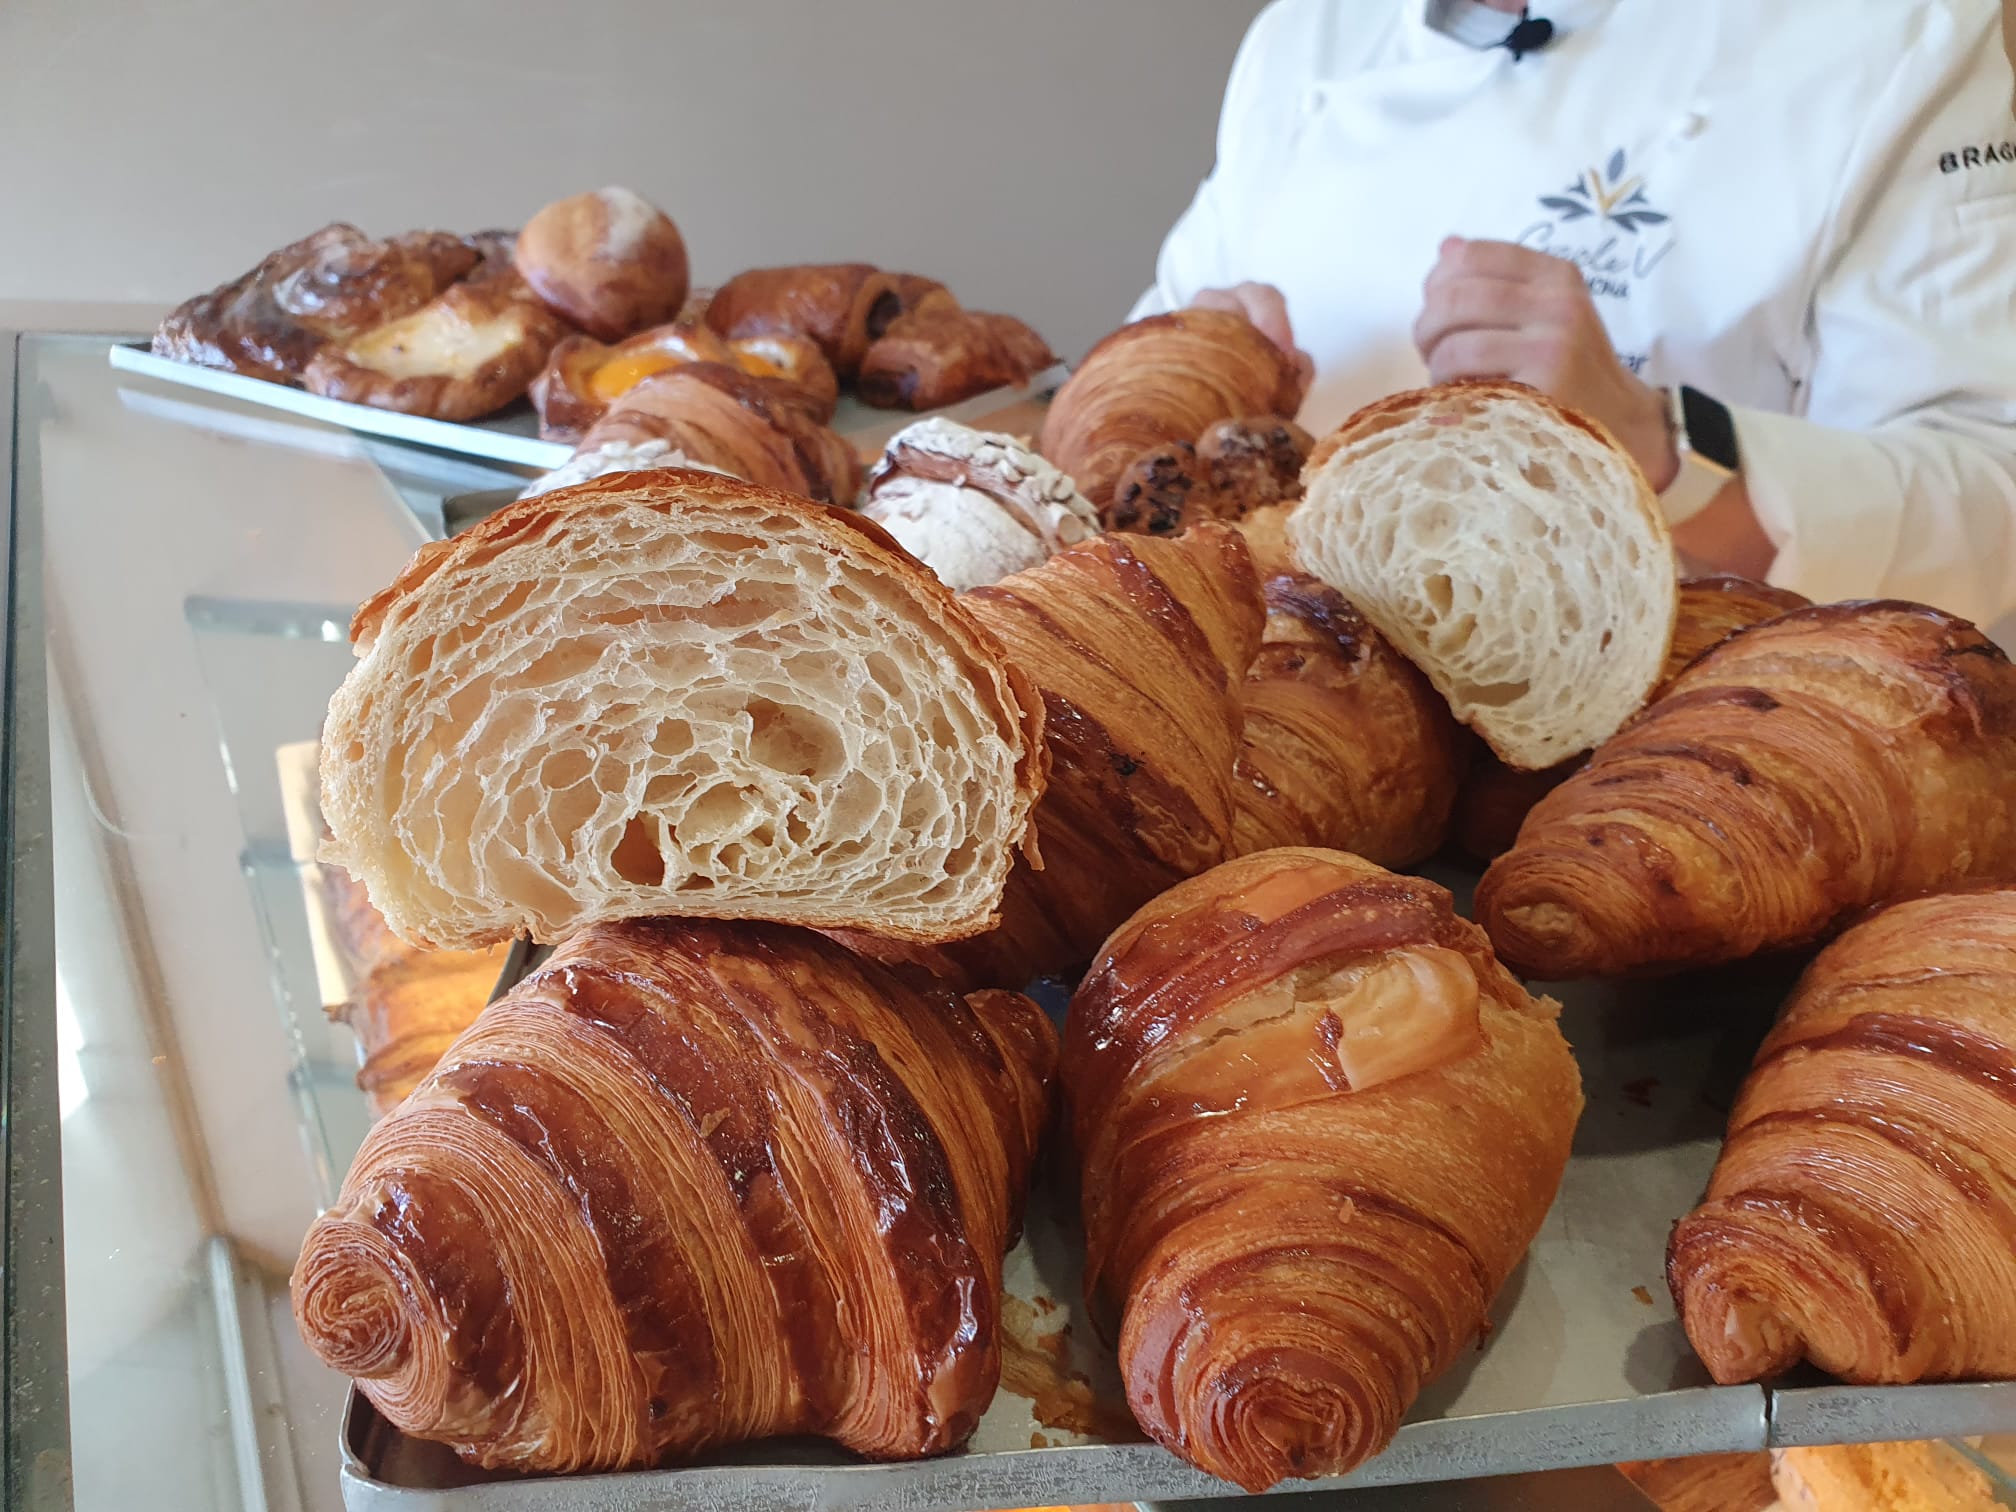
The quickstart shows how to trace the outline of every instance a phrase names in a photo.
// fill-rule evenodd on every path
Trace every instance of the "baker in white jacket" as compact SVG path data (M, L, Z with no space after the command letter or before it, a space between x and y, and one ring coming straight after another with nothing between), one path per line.
M1167 240L1141 314L1196 303L1243 308L1284 345L1305 348L1316 372L1302 420L1320 434L1364 402L1429 379L1509 374L1601 419L1633 453L1665 503L1683 553L1701 565L1765 576L1820 600L1886 595L1930 602L1989 626L2016 611L2016 99L1996 0L1552 0L1523 17L1515 0L1276 0L1252 25L1224 97L1216 166Z

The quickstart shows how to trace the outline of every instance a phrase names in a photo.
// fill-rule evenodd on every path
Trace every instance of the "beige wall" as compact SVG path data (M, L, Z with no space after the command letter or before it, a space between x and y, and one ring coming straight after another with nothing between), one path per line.
M861 257L942 276L971 304L1022 313L1073 356L1115 322L1149 278L1154 248L1209 164L1217 103L1238 39L1260 0L604 0L586 4L502 5L463 0L356 0L320 7L289 0L0 0L0 299L172 302L239 271L267 249L337 217L377 230L513 224L551 197L613 180L629 183L665 204L686 231L702 281L759 263Z

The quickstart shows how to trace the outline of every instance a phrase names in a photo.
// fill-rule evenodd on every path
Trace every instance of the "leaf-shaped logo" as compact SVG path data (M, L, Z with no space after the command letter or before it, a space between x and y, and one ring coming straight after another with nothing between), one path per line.
M1587 206L1577 201L1558 196L1544 196L1540 201L1543 207L1555 212L1567 220L1574 220L1588 216L1591 212Z
M1627 161L1625 150L1620 148L1615 151L1607 163L1604 176L1613 186L1622 180Z
M1626 149L1614 149L1601 169L1590 168L1557 194L1541 196L1538 203L1567 222L1595 215L1634 235L1642 227L1665 224L1670 217L1652 209L1641 175L1627 177L1629 161Z

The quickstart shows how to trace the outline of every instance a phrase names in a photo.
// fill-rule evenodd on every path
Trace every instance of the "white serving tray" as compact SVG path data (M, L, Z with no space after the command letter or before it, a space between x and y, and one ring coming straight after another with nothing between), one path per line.
M153 353L145 342L112 344L108 353L114 369L164 382L233 398L367 434L542 471L558 466L572 455L572 445L539 438L537 413L523 400L477 423L448 422L325 398L297 387L166 358ZM922 415L873 408L846 394L830 425L866 455L878 452L890 436ZM996 390L932 413L963 422L975 421L1024 401L1045 399L1068 377L1068 367L1058 364L1037 375L1027 386Z

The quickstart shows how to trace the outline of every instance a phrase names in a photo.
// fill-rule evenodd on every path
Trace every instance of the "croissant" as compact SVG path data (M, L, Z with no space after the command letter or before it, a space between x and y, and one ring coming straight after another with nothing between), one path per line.
M1300 406L1303 384L1291 359L1241 315L1211 310L1189 309L1136 321L1101 340L1057 395L1046 417L1039 449L1073 477L1095 506L1105 506L1123 469L1145 449L1178 441L1192 442L1217 420L1256 414L1293 415Z
M967 311L947 297L898 317L866 351L859 367L858 392L864 403L881 408L927 410L952 405L994 389L1025 384L1056 359L1044 339L1033 329L1013 316Z
M974 615L882 531L858 516L710 474L662 469L621 475L512 504L448 541L426 545L392 585L362 606L351 629L359 659L330 703L320 761L327 858L366 880L376 907L404 940L440 948L476 948L526 933L549 942L594 921L665 912L862 928L929 943L986 929L1044 778L1041 708L1033 689Z
M531 1471L614 1469L688 1457L708 1447L782 1434L817 1434L879 1459L946 1451L969 1435L997 1385L1001 1258L1014 1232L1057 1061L1055 1032L1036 1005L1013 993L927 993L807 932L771 925L657 919L588 928L486 1011L415 1094L366 1137L335 1205L310 1228L292 1279L294 1309L304 1340L406 1433L447 1443L477 1465Z
M1868 905L1975 880L2016 880L2016 668L1977 628L1923 605L1878 602L1802 608L1742 632L1683 670L1663 694L1532 810L1514 847L1485 871L1474 906L1505 962L1525 974L1553 980L1723 962L1816 940Z
M542 438L574 440L646 378L684 364L700 362L722 364L759 377L781 379L803 390L808 412L822 424L831 419L838 397L838 381L815 342L787 333L730 343L703 324L671 324L650 328L610 347L588 336L574 336L560 342L531 386L531 400L540 413Z
M712 362L694 362L647 377L613 403L582 437L576 453L588 455L605 448L663 441L686 462L719 470L750 482L823 502L851 504L860 490L862 467L856 450L817 418L818 407L794 386Z
M1232 860L1154 900L1114 933L1070 1004L1063 1074L1082 1168L1088 1297L1120 1308L1119 1356L1129 1404L1144 1430L1195 1466L1257 1492L1287 1477L1343 1474L1385 1447L1419 1390L1480 1339L1491 1301L1540 1227L1564 1171L1581 1102L1577 1069L1547 1001L1529 998L1439 886L1331 850L1281 849Z
M1674 678L1697 658L1735 632L1810 603L1802 594L1734 575L1710 575L1681 581L1674 632L1661 676L1647 702L1656 702ZM1487 750L1475 762L1458 796L1455 830L1464 851L1485 862L1511 848L1526 815L1538 801L1580 767L1589 753L1580 753L1550 767L1531 772L1508 766Z
M1379 865L1404 868L1430 856L1440 847L1470 744L1438 693L1338 593L1308 576L1279 576L1265 583L1267 618L1262 646L1245 676L1243 742L1236 770L1233 853L1299 845L1347 850Z
M737 275L713 294L705 318L719 334L737 339L788 331L816 340L839 377L852 378L859 369L865 352L910 308L950 301L941 284L912 275L893 275L859 263L756 269Z
M1804 1359L1848 1381L1876 1384L2016 1375L2016 890L1985 890L1901 902L1847 932L1814 960L1761 1048L1731 1114L1727 1138L1702 1204L1676 1226L1668 1250L1668 1279L1691 1343L1718 1382L1766 1380Z

